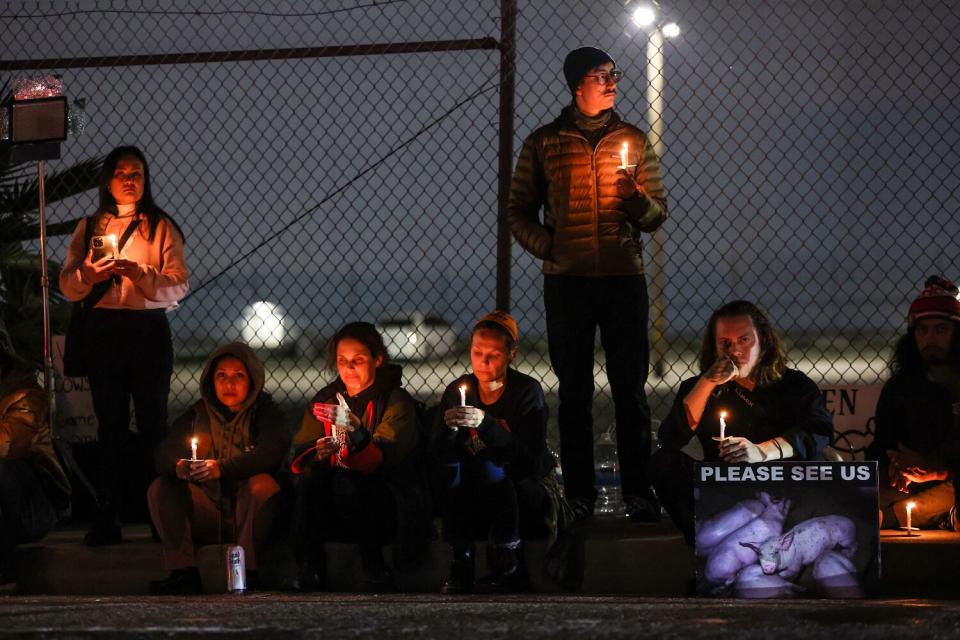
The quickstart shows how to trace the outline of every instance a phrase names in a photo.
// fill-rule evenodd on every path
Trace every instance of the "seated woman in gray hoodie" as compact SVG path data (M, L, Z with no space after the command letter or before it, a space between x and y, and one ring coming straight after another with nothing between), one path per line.
M151 516L161 539L165 567L171 572L168 578L150 583L150 592L157 595L199 593L201 585L195 554L196 545L235 541L245 549L248 589L257 587L257 553L270 532L277 510L280 488L272 474L278 470L288 451L291 438L283 423L282 412L264 390L264 366L246 344L230 343L215 350L208 359L201 377L201 399L173 423L169 433L156 452L158 477L147 490Z

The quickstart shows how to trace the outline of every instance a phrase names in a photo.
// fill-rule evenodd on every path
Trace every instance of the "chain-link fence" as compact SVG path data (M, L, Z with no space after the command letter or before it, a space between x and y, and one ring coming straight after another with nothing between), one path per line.
M321 370L323 342L340 324L357 318L380 322L406 363L406 387L429 401L468 365L464 346L473 320L496 304L501 3L400 0L315 3L167 2L5 3L1 12L3 78L47 71L62 74L67 95L86 98L87 130L63 145L63 159L49 164L54 172L123 144L139 144L150 158L155 197L185 229L193 292L172 317L178 361L171 400L176 411L194 398L203 357L216 343L239 337L265 349L271 389L296 421L306 399L331 376ZM589 43L607 49L625 72L616 107L624 118L658 134L671 215L648 251L657 371L648 384L654 416L663 418L679 380L696 373L694 352L710 310L735 297L759 301L787 337L793 364L821 383L874 383L883 379L890 346L905 326L905 308L929 273L958 277L960 13L952 3L919 0L660 2L656 24L642 29L630 20L640 2L519 2L516 26L515 154L526 134L555 117L570 98L561 74L562 59L570 49ZM556 383L547 356L539 263L514 245L509 294L525 340L519 367L542 380L555 407ZM92 212L95 191L49 204L54 223ZM600 429L613 421L602 353L597 353L597 416ZM44 68L22 70L24 60L51 60ZM667 22L678 24L679 36L660 38ZM59 237L51 253L62 260L66 238Z

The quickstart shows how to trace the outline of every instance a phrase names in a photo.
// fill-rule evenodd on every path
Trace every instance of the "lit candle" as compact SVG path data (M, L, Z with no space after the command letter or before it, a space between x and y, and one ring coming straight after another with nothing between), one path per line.
M722 411L719 416L720 422L720 439L722 442L725 438L726 421L725 423L726 412Z
M466 401L466 392L467 388L466 385L462 385L459 387L460 397L460 406L467 406Z
M198 438L192 438L191 443L191 461L198 461L197 451L198 445Z
M917 506L915 502L912 501L907 503L906 507L907 521L906 527L907 535L912 535L912 511Z
M624 170L628 168L628 143L624 142L620 151L621 165L619 168Z
M118 258L118 242L117 238L115 234L110 234L109 239L112 246L112 256L114 259Z

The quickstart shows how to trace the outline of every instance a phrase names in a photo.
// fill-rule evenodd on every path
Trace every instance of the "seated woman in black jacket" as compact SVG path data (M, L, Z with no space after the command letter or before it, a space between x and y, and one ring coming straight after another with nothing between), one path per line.
M302 591L323 590L326 586L325 541L358 543L367 589L378 591L394 589L393 576L382 556L381 545L394 542L394 564L414 563L427 541L430 525L428 492L421 473L420 446L415 400L401 387L401 367L388 363L385 344L373 325L365 322L352 322L338 330L327 346L327 367L340 375L316 394L306 411L294 443L296 457L291 471L297 475L297 503L294 527L294 552L299 565L298 588Z
M445 537L454 550L451 576L443 588L444 593L464 593L474 590L474 541L478 534L487 539L488 576L476 585L479 591L506 592L528 589L528 579L520 554L521 538L551 538L556 534L557 520L564 511L559 483L553 473L556 463L546 446L547 405L539 382L509 367L517 353L518 326L510 315L498 310L480 319L474 329L470 346L471 372L452 382L444 392L430 447L438 466Z
M168 578L150 583L150 592L157 595L199 593L201 586L195 555L196 545L235 541L244 548L249 587L257 587L257 553L268 536L277 511L280 488L273 475L280 467L290 447L290 436L284 426L282 412L263 389L265 377L263 365L246 344L231 343L219 348L209 357L201 377L201 399L186 413L177 419L156 453L158 477L147 490L151 516L161 539L165 567L172 572Z
M716 310L709 319L700 354L701 375L684 380L679 387L673 407L659 431L660 450L651 457L649 473L658 497L690 545L694 545L694 458L685 452L694 437L703 452L703 461L746 464L782 460L823 460L823 449L830 441L833 429L832 420L817 385L803 373L786 367L786 356L781 340L765 314L753 303L741 300L731 302Z

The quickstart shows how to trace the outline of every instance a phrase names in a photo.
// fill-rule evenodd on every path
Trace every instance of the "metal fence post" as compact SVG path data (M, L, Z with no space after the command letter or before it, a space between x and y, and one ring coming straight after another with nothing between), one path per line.
M511 263L511 238L506 216L512 172L514 125L514 111L516 39L516 0L501 0L500 74L499 143L498 194L496 293L496 309L510 311Z

